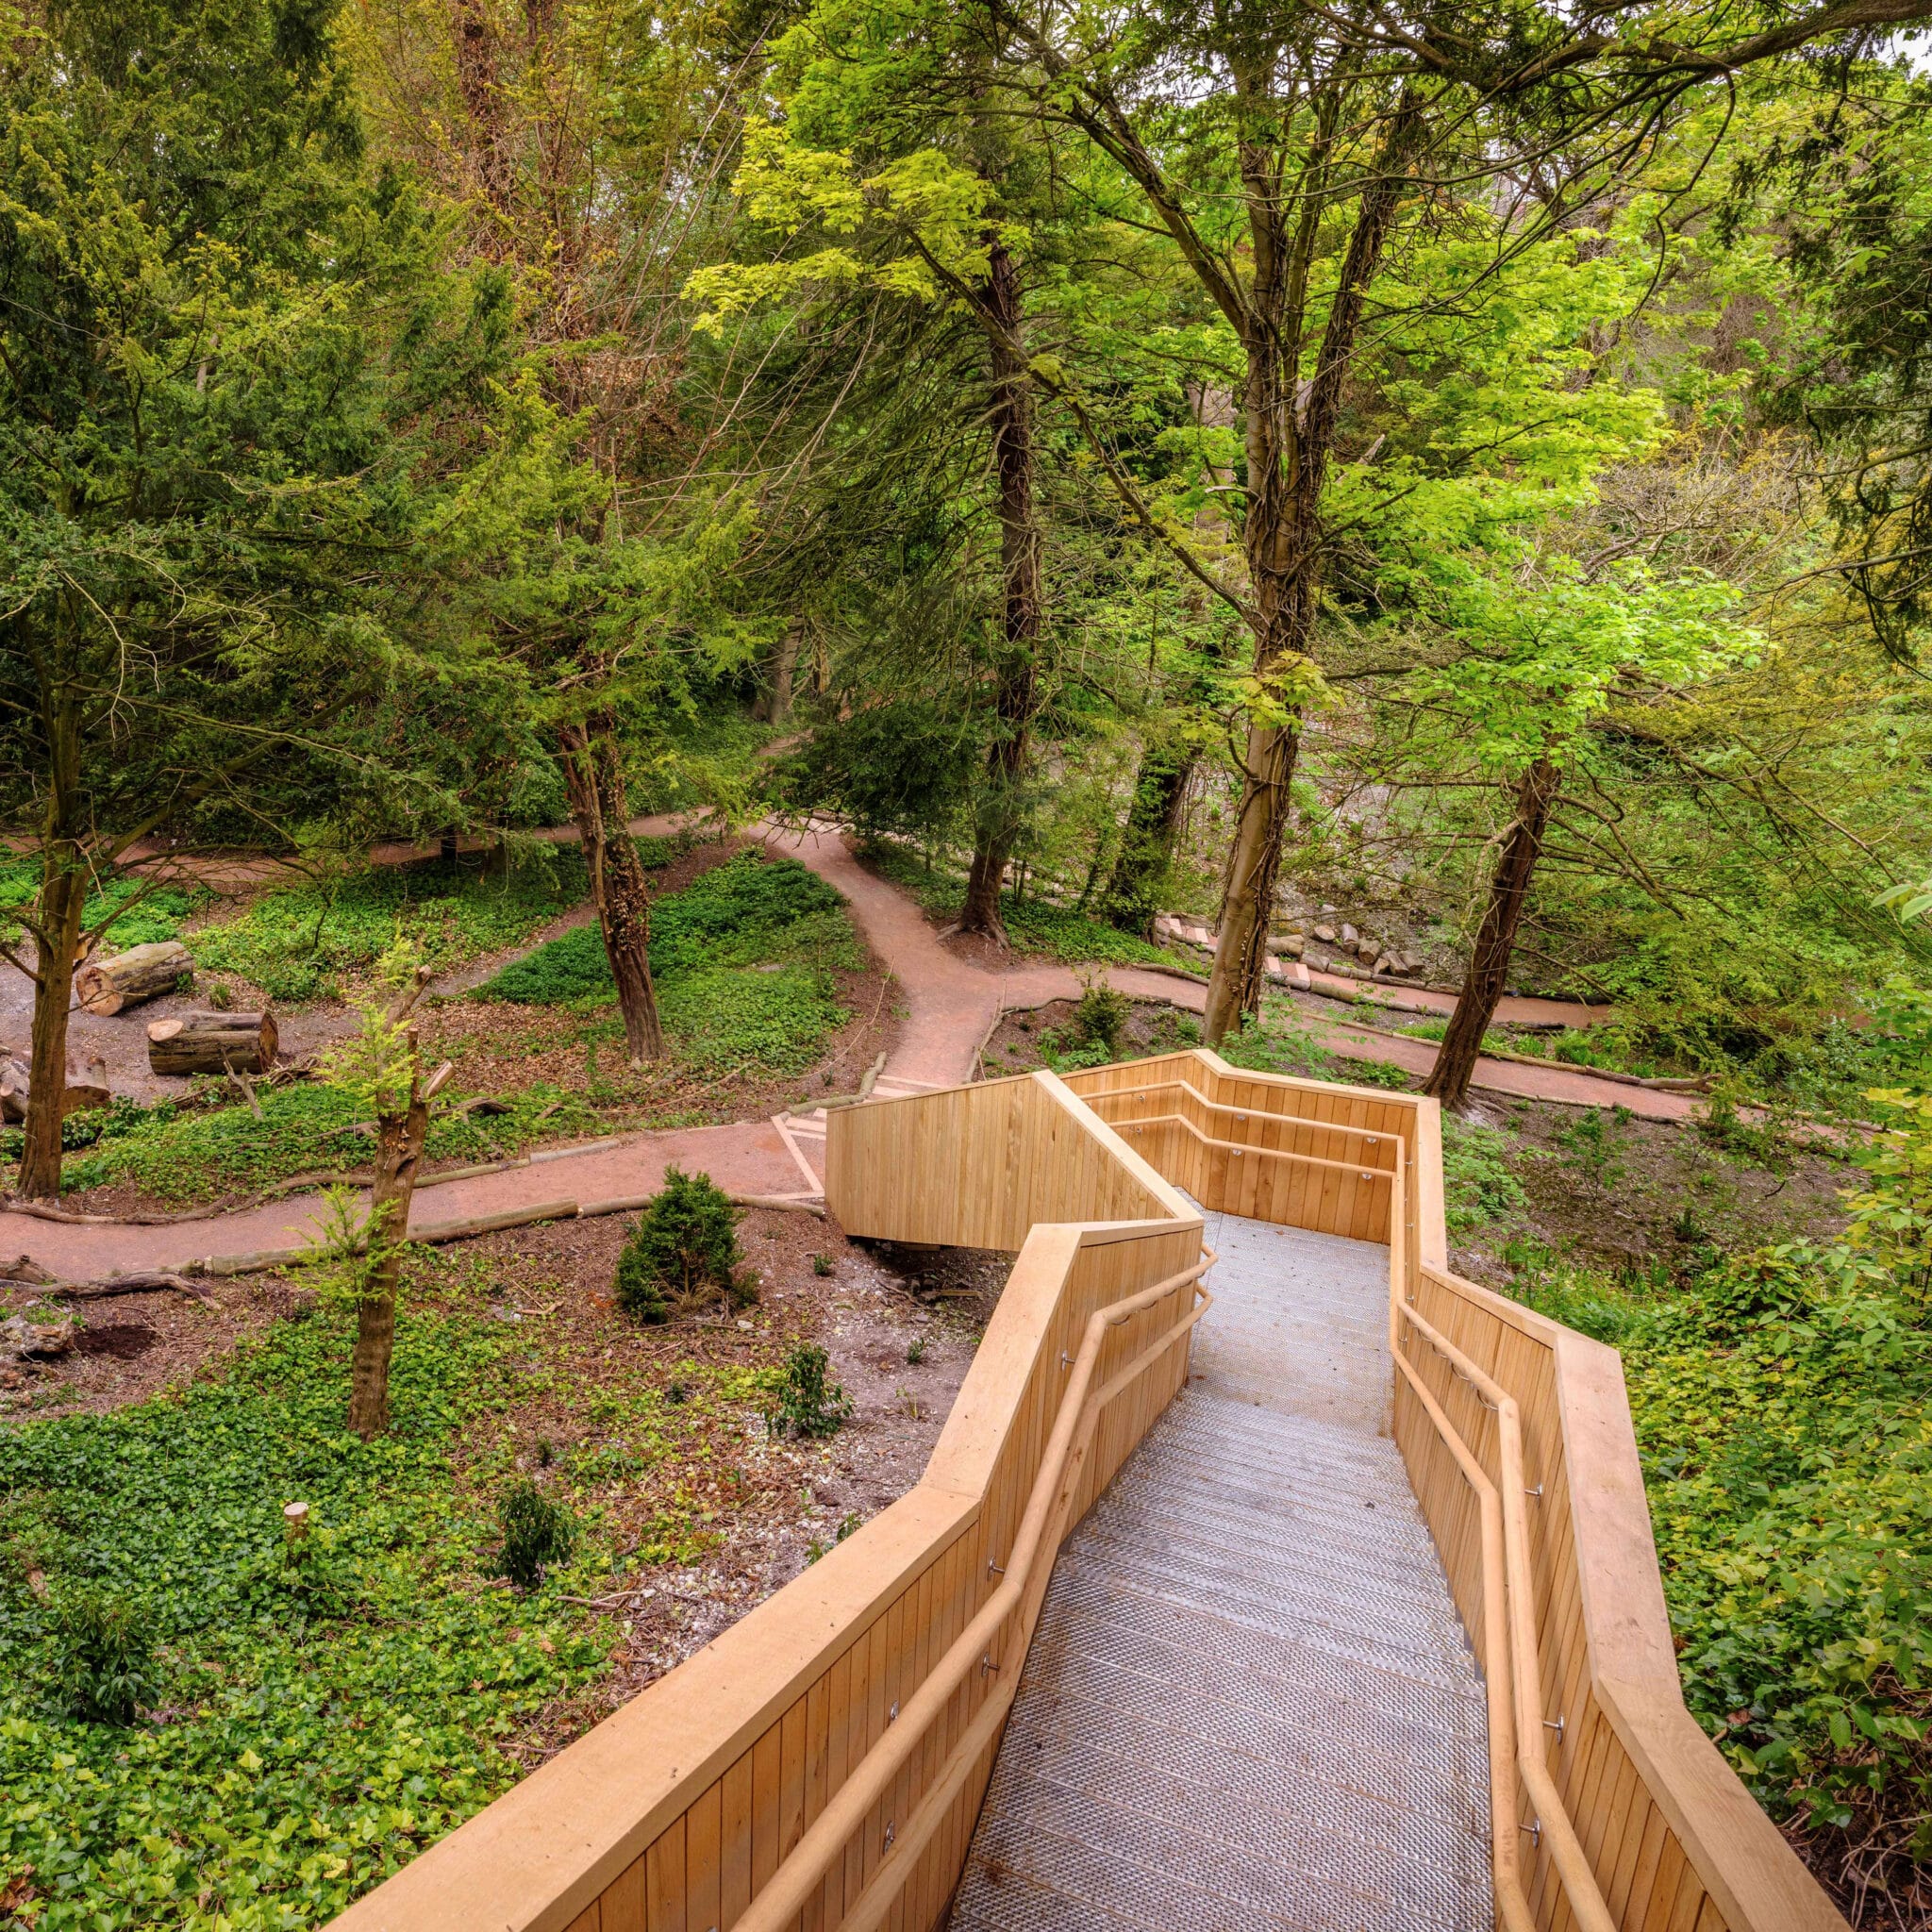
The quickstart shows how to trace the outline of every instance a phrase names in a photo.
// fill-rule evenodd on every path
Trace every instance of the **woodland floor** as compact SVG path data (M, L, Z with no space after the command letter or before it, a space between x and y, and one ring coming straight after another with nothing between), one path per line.
M433 1253L415 1266L415 1310L491 1337L491 1391L455 1434L441 1502L482 1546L506 1476L528 1474L595 1530L566 1585L518 1609L510 1642L537 1630L558 1687L533 1704L478 1679L450 1720L526 1771L695 1650L917 1480L971 1360L1011 1257L860 1246L811 1213L749 1209L740 1234L759 1296L747 1311L641 1327L615 1309L609 1290L627 1215L522 1227ZM547 1119L518 1119L514 1144L626 1129L634 1138L604 1153L441 1191L482 1190L460 1212L491 1211L494 1196L624 1192L589 1173L640 1174L688 1129L717 1121L733 1147L765 1137L790 1168L769 1114L853 1087L881 1055L904 1087L1161 1052L1198 1040L1199 982L1136 963L1106 974L1130 998L1121 1036L1105 1049L1080 1038L1075 973L941 935L900 888L810 835L788 845L846 895L865 963L837 970L837 1002L849 1015L807 1068L627 1071L611 1009L520 1006L475 996L500 967L588 917L582 907L446 975L422 1017L425 1055L456 1062L456 1089L473 1094L555 1092L568 1105ZM1700 1253L1833 1231L1841 1222L1842 1164L1721 1124L1635 1117L1623 1100L1657 1097L1566 1069L1503 1068L1507 1077L1595 1102L1577 1106L1484 1090L1474 1123L1448 1131L1455 1265L1504 1289L1555 1264L1656 1278L1691 1268ZM332 1317L294 1280L264 1274L209 1281L213 1308L167 1293L91 1304L81 1345L65 1358L0 1371L0 1441L25 1424L128 1417L238 1373L251 1348ZM1275 994L1263 1025L1225 1049L1240 1063L1399 1089L1415 1085L1432 1049L1332 1000ZM772 1436L759 1411L791 1350L817 1341L855 1407L849 1423L822 1442ZM5 1217L6 1252L85 1254L88 1236L138 1236ZM315 1000L290 1011L283 1041L309 1052L350 1024L346 1001ZM681 851L654 882L667 895L727 859L741 841ZM180 1207L125 1179L70 1199L95 1212ZM152 1006L85 1027L142 1062ZM223 1252L219 1219L195 1224L196 1252ZM31 1292L0 1283L0 1312L32 1306ZM242 1008L256 991L228 975L224 994ZM657 1418L641 1455L639 1414ZM465 1591L500 1589L479 1571ZM9 1529L0 1495L0 1559Z
M1840 1160L1745 1136L1729 1146L1694 1127L1634 1117L1615 1105L1579 1108L1482 1092L1472 1117L1474 1135L1449 1132L1450 1192L1465 1202L1507 1198L1511 1191L1483 1189L1483 1168L1501 1165L1522 1195L1498 1213L1452 1233L1452 1260L1458 1270L1491 1286L1507 1286L1518 1269L1550 1257L1611 1271L1684 1264L1708 1245L1739 1250L1773 1241L1830 1236L1845 1222L1840 1191L1856 1177ZM1060 1001L1003 1017L981 1056L989 1077L1084 1061L1075 1001ZM1171 1005L1143 1001L1131 1004L1116 1058L1166 1052L1199 1037L1192 1016ZM1286 1070L1345 1080L1361 1077L1360 1064L1327 1062L1318 1042L1283 1029L1276 1062L1302 1057ZM1418 1085L1391 1065L1384 1084Z

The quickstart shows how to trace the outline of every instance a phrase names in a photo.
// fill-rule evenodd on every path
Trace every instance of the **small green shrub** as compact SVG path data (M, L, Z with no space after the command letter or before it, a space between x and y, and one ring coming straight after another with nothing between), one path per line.
M913 1340L908 1345L907 1352L907 1360L909 1365L918 1365L924 1361L926 1346L924 1338L921 1337Z
M835 1272L835 1266L830 1257L821 1254L814 1254L812 1257L813 1274L821 1278L832 1276Z
M507 1486L498 1503L502 1534L501 1573L521 1590L536 1588L548 1565L566 1561L575 1541L575 1525L568 1510L546 1495L528 1478L516 1478Z
M1461 1232L1505 1220L1526 1206L1525 1192L1509 1161L1509 1138L1501 1132L1445 1113L1442 1119L1442 1153L1445 1217L1451 1232Z
M1109 1055L1117 1057L1122 1052L1131 1010L1127 996L1098 978L1087 985L1077 1005L1074 1024L1083 1043L1105 1047Z
M735 1299L740 1294L738 1272L743 1257L735 1233L742 1214L707 1174L688 1174L674 1165L666 1171L663 1187L645 1210L625 1244L617 1268L614 1288L618 1307L635 1319L660 1324L679 1309L695 1305L714 1290Z
M52 1620L58 1659L55 1681L62 1706L84 1721L123 1725L133 1724L142 1707L154 1704L159 1689L151 1622L140 1605L90 1585L72 1587L58 1598Z
M771 1421L776 1432L805 1439L822 1439L835 1435L853 1413L853 1404L840 1384L828 1382L829 1357L825 1350L818 1344L799 1344L786 1359L777 1405Z

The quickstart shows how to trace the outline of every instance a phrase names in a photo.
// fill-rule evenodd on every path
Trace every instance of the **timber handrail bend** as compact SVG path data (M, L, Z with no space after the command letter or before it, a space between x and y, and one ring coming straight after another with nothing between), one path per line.
M1274 1112L1254 1104L1243 1106L1216 1100L1191 1082L1177 1077L1164 1080L1093 1091L1083 1096L1088 1106L1097 1110L1108 1103L1175 1091L1196 1101L1208 1111L1229 1114L1240 1120L1257 1118L1308 1131L1322 1132L1376 1146L1387 1141L1396 1141L1399 1155L1400 1136L1303 1116ZM1136 1124L1138 1121L1108 1124L1112 1125Z
M1391 1357L1478 1498L1484 1576L1483 1650L1490 1706L1492 1872L1500 1909L1510 1932L1527 1932L1535 1922L1523 1889L1512 1768L1536 1806L1537 1829L1549 1833L1552 1855L1574 1920L1583 1932L1618 1932L1593 1870L1545 1761L1536 1611L1527 1542L1520 1413L1516 1400L1408 1303L1402 1245L1394 1238L1401 1225L1403 1192L1399 1178L1392 1199L1390 1343ZM1415 1330L1473 1387L1497 1416L1500 1482L1491 1480L1479 1458L1454 1425L1404 1352L1400 1328L1405 1324ZM1506 1741L1510 1735L1513 1707L1514 1765Z
M972 1672L991 1657L990 1646L1015 1609L1025 1611L1016 1654L1024 1658L1043 1593L1042 1555L1050 1568L1063 1517L1101 1409L1137 1374L1177 1342L1211 1306L1212 1297L1198 1288L1195 1305L1090 1397L1089 1391L1106 1333L1199 1280L1218 1257L1205 1246L1201 1262L1091 1315L1000 1583L872 1749L860 1760L736 1923L736 1932L782 1932L794 1923L845 1847ZM916 1858L942 1810L936 1789L892 1840L874 1875L841 1923L844 1932L881 1923L896 1892L896 1874ZM973 1724L948 1756L949 1767L969 1753L975 1757L998 1728L991 1723ZM1009 1672L995 1701L1003 1711L1017 1687L1017 1672Z

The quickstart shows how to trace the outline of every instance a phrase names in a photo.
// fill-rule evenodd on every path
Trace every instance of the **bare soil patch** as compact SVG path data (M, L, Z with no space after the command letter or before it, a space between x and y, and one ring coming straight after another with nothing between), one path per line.
M1057 1000L1037 1008L1005 1012L981 1053L982 1077L998 1077L1050 1065L1065 1052L1077 1048L1076 1001ZM1169 1052L1199 1041L1198 1018L1182 1008L1153 1000L1130 1003L1117 1058L1127 1059Z

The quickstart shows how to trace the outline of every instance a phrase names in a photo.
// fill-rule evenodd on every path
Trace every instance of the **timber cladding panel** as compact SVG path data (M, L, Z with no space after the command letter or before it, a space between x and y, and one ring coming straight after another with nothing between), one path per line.
M920 1484L731 1628L342 1915L341 1932L726 1932L994 1592L1061 1409L1068 1367L1096 1312L1187 1272L1201 1256L1201 1221L1186 1201L1048 1075L843 1116L831 1135L870 1147L893 1186L865 1184L841 1203L848 1232L1020 1250L1009 1279ZM999 1740L995 1729L976 1751L960 1743L999 1690L1016 1684L1023 1657L1013 1611L999 1624L981 1670L969 1673L829 1865L793 1925L828 1928L843 1923L923 1796L937 1791L940 1823L921 1854L893 1876L889 1925L923 1932L942 1918L961 1869ZM1104 1331L1093 1387L1118 1383L1075 1477L1068 1526L1078 1520L1187 1377L1193 1290L1189 1284ZM872 1115L895 1117L884 1141L866 1139Z
M1196 1049L1058 1077L1043 1073L835 1112L828 1134L827 1202L851 1235L1018 1252L1010 1277L922 1480L912 1491L681 1666L344 1914L343 1932L727 1932L993 1594L1059 1419L1068 1371L1093 1314L1192 1266L1203 1229L1191 1204L1391 1244L1392 1288L1519 1407L1546 1763L1614 1924L1632 1932L1841 1932L1844 1924L1696 1725L1681 1699L1622 1374L1615 1353L1447 1272L1439 1111L1429 1100L1239 1070ZM858 1924L925 1932L944 1916L999 1745L1000 1690L1018 1679L1021 1612L992 1610L1005 1621L877 1801L841 1841L792 1925L824 1932L847 1923L898 1826L920 1807L939 1822L921 1851L893 1864ZM1187 1379L1189 1287L1105 1333L1091 1386L1113 1390L1070 1491L1076 1522ZM1407 1380L1397 1377L1393 1429L1466 1626L1476 1638L1485 1609L1480 1516L1468 1482ZM1501 1469L1498 1423L1476 1389L1417 1331L1404 1327L1406 1357L1492 1482ZM1575 1924L1542 1834L1523 1839L1527 1902L1540 1928Z

